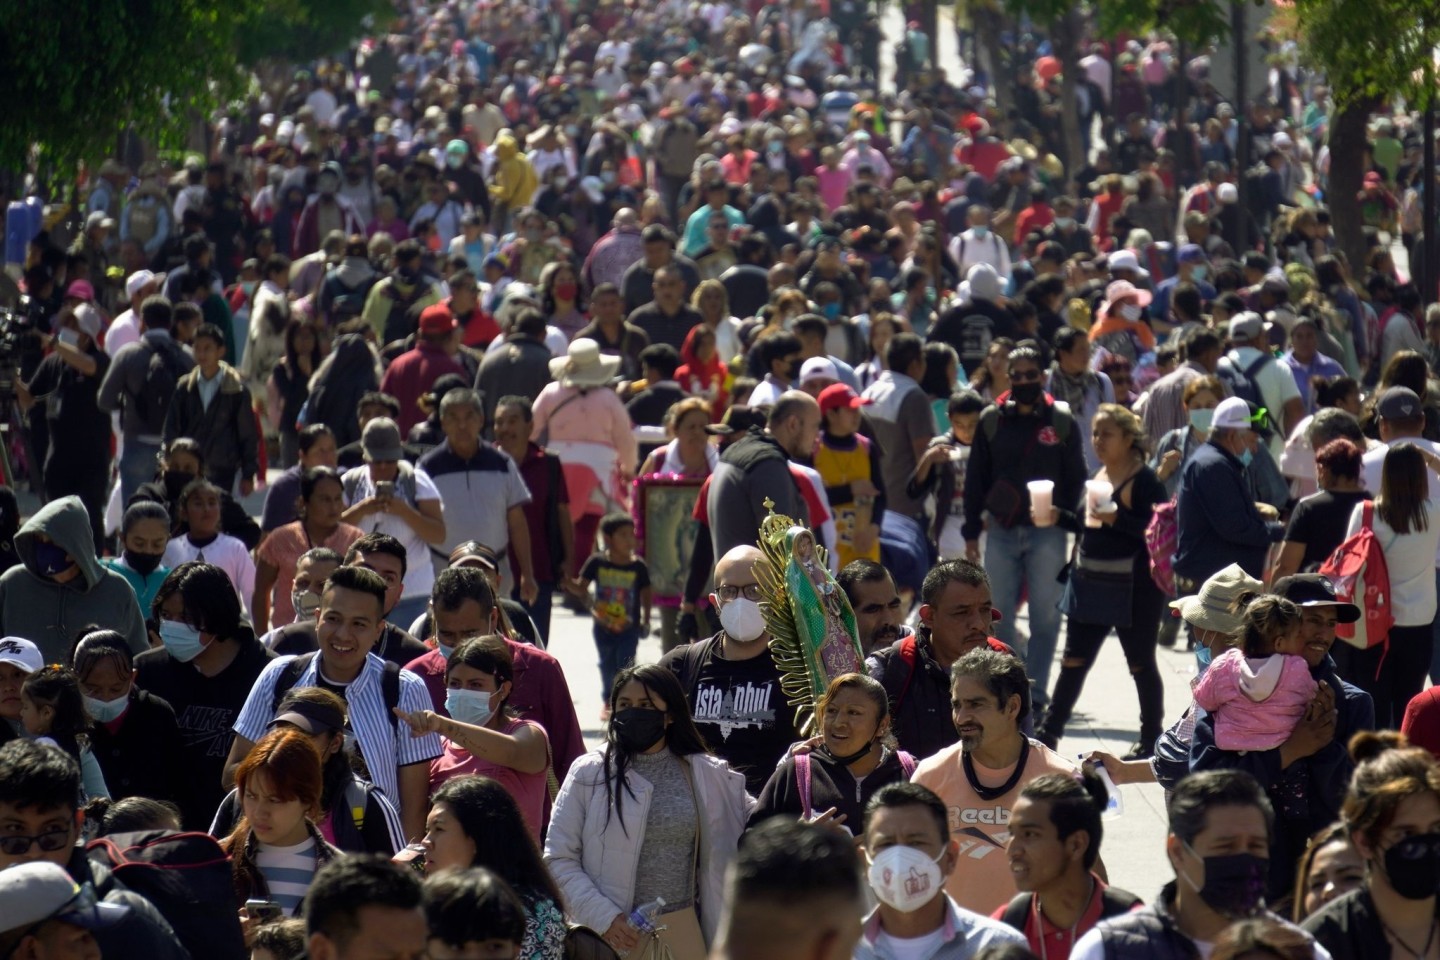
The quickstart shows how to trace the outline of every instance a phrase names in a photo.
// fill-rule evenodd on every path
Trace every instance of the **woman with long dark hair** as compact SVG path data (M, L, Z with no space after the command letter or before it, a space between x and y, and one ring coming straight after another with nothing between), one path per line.
M1406 705L1423 687L1430 667L1433 644L1432 622L1438 606L1433 562L1440 539L1440 503L1431 498L1431 471L1440 472L1440 457L1411 443L1401 443L1386 452L1378 497L1354 506L1345 536L1350 537L1363 527L1372 527L1385 556L1389 577L1390 605L1395 621L1389 632L1388 641L1361 651L1341 642L1331 649L1341 676L1373 696L1377 729L1398 729Z
M284 336L284 355L274 366L267 383L267 413L272 428L278 431L280 439L280 468L287 469L298 462L299 453L297 420L310 392L310 380L323 361L324 353L319 332L314 324L307 320L292 320L286 328Z
M360 439L360 427L355 413L360 399L365 393L377 390L382 373L380 361L374 347L359 333L351 332L339 336L310 381L310 390L304 418L306 423L326 423L334 432L337 449Z
M628 951L639 945L639 934L626 919L635 908L665 900L658 922L669 928L661 935L677 960L703 959L717 932L722 900L723 877L755 802L746 793L744 777L710 754L691 717L684 691L674 673L653 663L620 670L609 697L610 717L605 746L575 761L555 802L544 857L564 894L568 919L596 930L616 951Z
M434 876L437 872L482 867L491 870L513 889L525 907L525 934L517 960L558 960L562 955L566 933L560 889L550 874L510 792L497 781L481 775L466 775L446 781L433 796L424 841L426 871Z

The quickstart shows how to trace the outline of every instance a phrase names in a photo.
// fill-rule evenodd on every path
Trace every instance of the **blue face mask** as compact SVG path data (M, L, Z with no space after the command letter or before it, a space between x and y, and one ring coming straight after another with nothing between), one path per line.
M87 696L83 698L87 713L98 723L109 723L119 718L125 711L129 704L130 696L128 690L125 695L113 700L103 701Z
M1209 433L1213 420L1214 412L1214 408L1209 409L1198 409L1189 411L1189 420L1191 427L1202 433Z
M822 309L824 317L828 320L834 320L838 318L841 304L837 301L832 303L825 304Z
M1211 662L1212 658L1212 652L1208 646L1200 645L1195 648L1195 656L1199 670L1202 674L1207 669Z
M1202 263L1192 267L1191 280L1196 283L1204 282L1208 272L1208 267Z
M188 664L206 649L200 638L200 633L195 627L178 621L161 620L159 631L164 647L176 661Z
M446 710L452 718L460 722L483 727L494 713L491 703L492 693L487 691L475 691L451 687L447 692L445 703Z
M989 234L989 226L976 226L972 228L975 235L979 239L983 239Z
M1248 467L1253 461L1254 457L1254 453L1247 448L1240 453L1238 457L1243 467Z

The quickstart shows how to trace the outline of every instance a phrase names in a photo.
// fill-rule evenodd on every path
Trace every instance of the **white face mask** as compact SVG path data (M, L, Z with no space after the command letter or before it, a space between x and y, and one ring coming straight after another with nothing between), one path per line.
M1141 315L1141 309L1138 305L1130 304L1125 304L1120 307L1119 312L1120 316L1126 320L1132 322L1138 321Z
M745 643L753 641L762 635L766 629L763 615L757 603L741 596L724 604L719 611L719 619L726 635L738 642Z
M933 859L914 847L897 845L885 849L871 859L867 879L878 900L902 913L914 912L932 900L942 889L942 871L937 862L942 853Z

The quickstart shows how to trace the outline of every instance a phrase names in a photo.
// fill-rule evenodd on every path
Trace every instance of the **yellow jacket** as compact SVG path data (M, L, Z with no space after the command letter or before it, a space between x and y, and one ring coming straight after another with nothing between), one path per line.
M496 158L494 181L490 186L493 198L497 201L508 205L512 211L529 204L538 188L538 180L532 165L520 150L513 133L504 130L497 138L494 147Z

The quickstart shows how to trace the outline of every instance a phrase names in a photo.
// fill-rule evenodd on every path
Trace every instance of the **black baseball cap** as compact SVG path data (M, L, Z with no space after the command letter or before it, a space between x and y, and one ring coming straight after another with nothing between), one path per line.
M1338 601L1332 579L1321 574L1295 574L1281 579L1273 584L1270 591L1302 607L1331 606L1336 608L1338 622L1347 624L1356 622L1362 613L1356 604Z
M345 724L344 712L332 706L311 701L287 696L281 703L275 717L268 725L272 728L281 723L287 723L309 735L343 731Z

